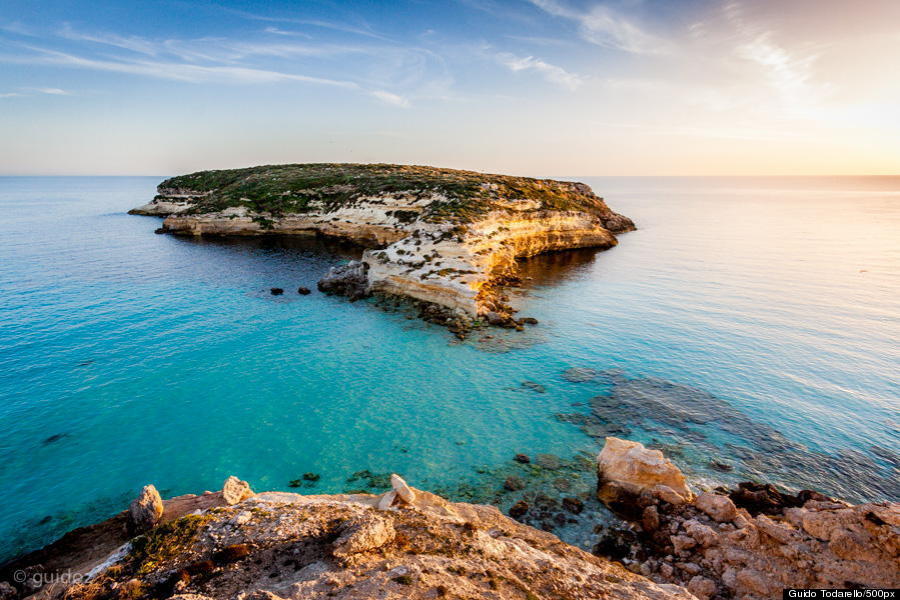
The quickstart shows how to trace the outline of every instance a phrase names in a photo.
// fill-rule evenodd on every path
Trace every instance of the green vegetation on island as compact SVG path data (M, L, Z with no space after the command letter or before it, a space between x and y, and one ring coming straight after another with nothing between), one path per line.
M525 200L537 202L535 210L567 210L588 212L603 217L609 216L610 212L606 205L583 184L422 166L379 164L352 164L316 163L310 164L271 165L238 169L203 171L171 178L159 185L160 193L164 195L168 190L188 190L208 195L196 200L187 214L200 214L220 211L229 207L244 206L256 213L268 213L274 216L323 210L327 212L346 206L352 206L358 198L407 193L415 197L437 194L445 199L431 201L424 208L421 218L435 222L445 221L464 222L472 220L505 202Z

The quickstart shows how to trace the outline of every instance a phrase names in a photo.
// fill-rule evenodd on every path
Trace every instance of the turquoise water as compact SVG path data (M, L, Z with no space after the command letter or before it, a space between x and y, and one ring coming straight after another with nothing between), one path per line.
M617 210L634 218L639 228L608 253L573 252L532 259L522 265L531 284L516 295L523 315L538 317L539 327L458 344L446 331L368 302L293 293L300 284L313 288L322 271L354 255L355 249L300 240L199 241L153 234L159 219L124 214L152 197L160 177L125 178L0 178L0 486L6 499L0 517L0 561L124 508L140 487L151 481L166 495L219 489L226 475L237 474L258 490L282 489L308 471L322 476L300 492L336 492L360 486L346 481L355 471L402 472L413 485L458 492L458 482L482 483L518 453L550 453L566 458L599 451L605 427L668 449L697 480L712 483L762 474L787 487L811 486L852 499L899 499L900 407L900 178L583 178ZM594 381L576 384L561 377L572 366L604 372ZM682 423L680 410L715 416ZM730 473L708 468L711 459L730 464ZM525 380L545 386L544 394L520 386ZM267 294L272 285L288 290L279 298Z

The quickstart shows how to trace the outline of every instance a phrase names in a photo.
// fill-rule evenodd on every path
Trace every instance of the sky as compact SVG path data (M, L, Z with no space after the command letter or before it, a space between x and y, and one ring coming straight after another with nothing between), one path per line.
M297 162L378 162L420 164L534 176L645 175L799 175L900 173L900 0L402 0L394 2L252 1L3 0L0 4L0 174L170 175L203 169Z

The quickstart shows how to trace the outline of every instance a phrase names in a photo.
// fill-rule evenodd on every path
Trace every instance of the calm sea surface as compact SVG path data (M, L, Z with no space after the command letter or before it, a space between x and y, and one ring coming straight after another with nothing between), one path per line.
M695 480L710 485L756 477L794 488L811 487L854 500L900 498L900 381L900 178L583 178L616 210L633 218L639 227L611 251L564 253L525 261L522 268L532 279L516 298L523 315L540 319L538 328L458 344L445 330L407 318L408 310L294 292L300 284L312 288L325 269L354 255L354 249L295 240L200 241L153 234L159 219L125 215L125 211L150 199L161 177L97 178L22 178L0 178L0 491L0 560L44 544L71 528L113 515L151 481L166 495L219 489L226 476L236 474L258 490L290 490L293 479L303 494L378 488L383 473L402 472L411 484L460 498L508 505L516 496L499 491L517 453L554 455L564 462L595 454L609 433L664 447ZM594 369L598 376L589 382L569 382L562 373L572 367ZM584 494L594 482L573 468L567 475ZM281 298L267 294L272 285L287 289ZM305 472L321 474L317 482L301 482Z

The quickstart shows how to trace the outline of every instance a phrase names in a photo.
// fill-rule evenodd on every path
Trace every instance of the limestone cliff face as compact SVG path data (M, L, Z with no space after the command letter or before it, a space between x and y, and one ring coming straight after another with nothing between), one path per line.
M166 216L162 230L175 234L200 235L323 235L346 239L370 247L363 256L368 279L366 291L400 295L443 306L459 314L473 317L507 309L493 292L496 283L515 273L516 259L552 251L591 247L608 248L617 244L615 234L635 228L631 220L613 212L585 184L490 175L421 167L373 166L374 176L361 165L336 165L328 174L349 172L366 183L348 183L293 191L286 183L260 200L240 195L258 193L256 179L251 184L237 176L223 180L218 171L184 176L184 185L196 181L222 188L191 189L163 182L154 201L131 212ZM321 177L321 165L294 165L293 177L305 176L312 169ZM237 187L227 201L220 199L230 187ZM301 185L312 185L307 177Z
M369 277L371 290L409 296L476 315L501 309L490 295L483 293L494 279L515 273L515 259L552 251L590 247L610 248L617 243L615 236L593 215L572 211L519 211L512 208L493 212L463 226L421 225L411 234L383 249L366 251L363 259L369 266Z

